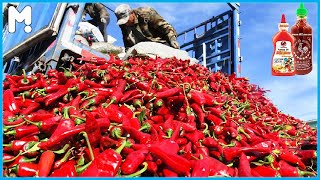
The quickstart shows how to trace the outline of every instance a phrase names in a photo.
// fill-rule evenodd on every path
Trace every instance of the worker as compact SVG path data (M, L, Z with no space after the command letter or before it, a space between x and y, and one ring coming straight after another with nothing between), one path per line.
M103 4L101 3L86 3L85 7L84 16L83 18L85 18L85 15L87 12L92 19L88 20L88 22L98 27L102 34L105 42L109 41L108 40L107 32L106 28L110 21L110 16L107 10Z
M141 7L136 9L132 9L128 4L121 4L115 9L115 13L118 20L117 23L120 27L122 32L124 44L125 48L127 49L140 42L150 41L165 44L174 48L179 49L179 45L176 39L177 35L176 30L156 12L153 8L149 7Z

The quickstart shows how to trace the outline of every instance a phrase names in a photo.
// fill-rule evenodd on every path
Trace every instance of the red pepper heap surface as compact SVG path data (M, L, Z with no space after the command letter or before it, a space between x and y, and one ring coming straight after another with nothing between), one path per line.
M30 75L7 75L4 81L3 124L3 177L28 177L32 176L43 177L49 176L56 177L97 176L112 177L151 177L155 176L176 177L282 177L317 176L317 132L306 123L289 115L280 112L265 95L265 91L256 85L250 84L248 79L237 77L233 74L229 76L219 72L213 73L198 64L190 65L188 60L134 57L124 62L110 55L110 60L98 59L74 60L72 70L64 69L64 73L49 69L47 74L38 73Z

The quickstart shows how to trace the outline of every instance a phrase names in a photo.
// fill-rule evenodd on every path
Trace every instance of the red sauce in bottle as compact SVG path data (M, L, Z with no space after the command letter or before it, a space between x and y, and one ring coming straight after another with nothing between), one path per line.
M303 4L301 3L299 8L297 10L297 20L296 22L291 29L291 34L294 36L295 40L293 55L296 62L296 74L300 75L304 75L310 73L312 70L312 30L311 26L307 23L307 9L305 9Z
M286 23L285 15L283 13L282 16L281 22L279 25L279 32L274 35L273 39L274 51L272 59L272 75L275 76L291 76L295 75L295 61L293 57L293 52L294 38L288 31L289 27L288 23Z

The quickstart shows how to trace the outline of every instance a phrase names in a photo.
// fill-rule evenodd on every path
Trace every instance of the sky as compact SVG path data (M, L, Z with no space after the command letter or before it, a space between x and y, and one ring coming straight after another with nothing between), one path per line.
M249 78L251 83L256 84L265 89L270 91L267 96L283 113L291 115L302 120L306 120L317 119L317 63L318 55L317 51L318 39L317 33L318 29L317 3L304 3L309 12L308 21L313 29L313 69L310 74L301 76L281 77L275 77L271 75L271 61L273 50L272 37L278 30L278 24L281 18L281 14L284 13L288 22L290 27L296 22L296 10L299 6L299 3L240 3L240 15L241 25L240 29L241 45L241 55L244 59L242 63L241 75ZM152 7L174 27L178 33L202 22L214 16L224 12L230 9L226 3L135 3L129 5L133 8L148 6ZM122 39L121 30L116 24L116 18L114 14L109 11L111 15L111 21L108 27L108 33L117 39L116 45L123 46ZM107 6L114 10L120 3L108 3Z

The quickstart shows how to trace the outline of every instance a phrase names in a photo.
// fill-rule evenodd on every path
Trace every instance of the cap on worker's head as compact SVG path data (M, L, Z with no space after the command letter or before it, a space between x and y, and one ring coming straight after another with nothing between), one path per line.
M118 19L117 24L120 25L127 23L128 19L129 21L130 12L131 14L131 9L129 5L127 4L122 4L120 5L115 9L115 13L117 18Z

